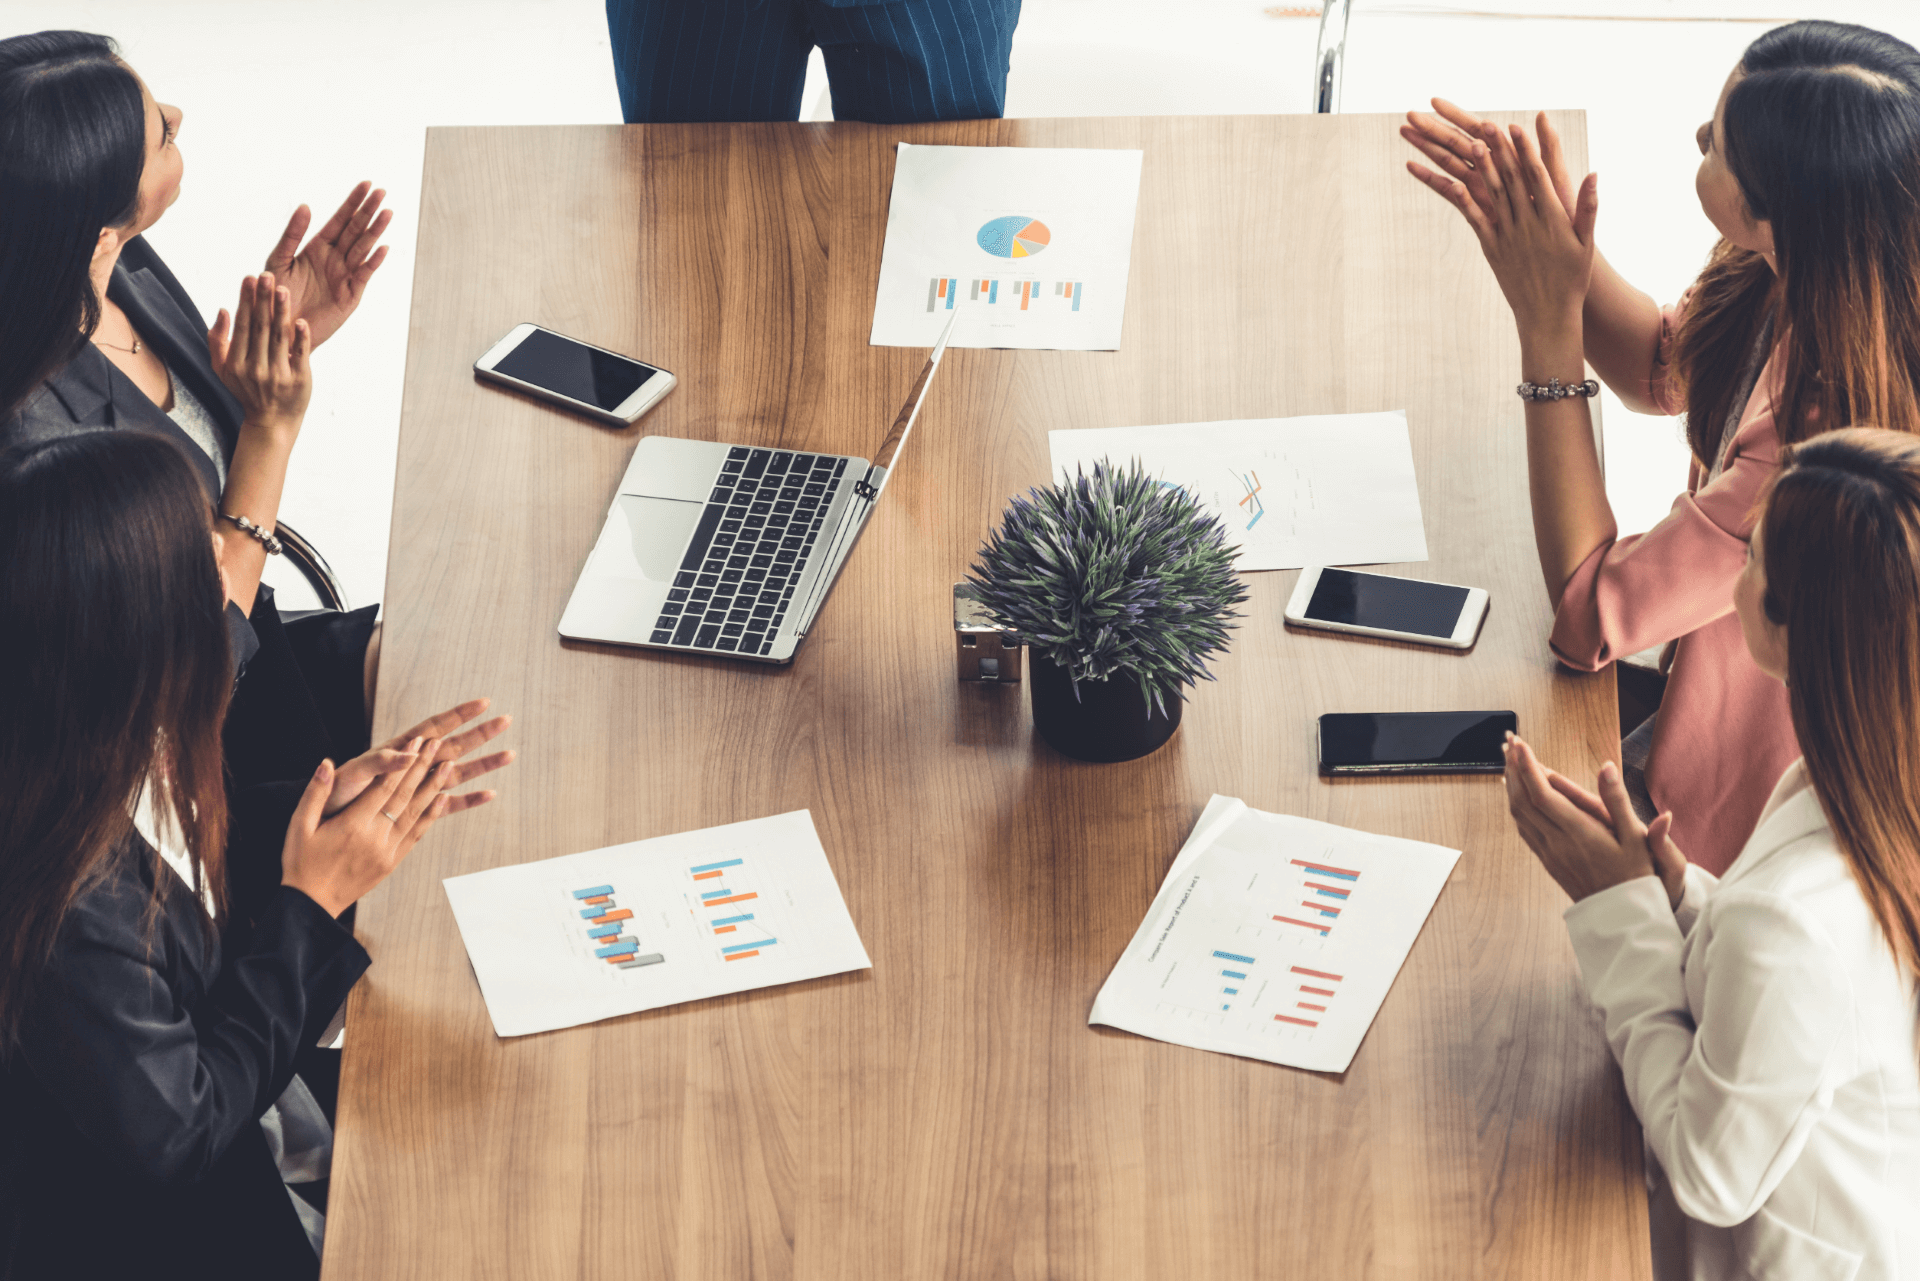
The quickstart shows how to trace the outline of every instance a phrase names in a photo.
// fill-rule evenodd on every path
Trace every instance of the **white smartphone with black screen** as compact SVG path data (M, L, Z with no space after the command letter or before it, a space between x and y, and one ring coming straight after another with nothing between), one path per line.
M1284 612L1285 621L1292 625L1464 650L1473 646L1488 610L1489 594L1483 589L1332 568L1304 568Z
M473 364L477 377L513 388L613 426L626 426L636 421L676 385L674 374L609 350L587 344L531 323L519 324Z

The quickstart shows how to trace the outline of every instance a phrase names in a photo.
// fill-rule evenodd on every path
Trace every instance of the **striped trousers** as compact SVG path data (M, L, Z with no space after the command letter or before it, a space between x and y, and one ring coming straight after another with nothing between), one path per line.
M623 114L628 123L798 120L807 60L815 45L823 51L836 119L888 123L999 117L1003 113L1009 52L1021 0L917 0L837 6L817 0L607 0L609 34Z

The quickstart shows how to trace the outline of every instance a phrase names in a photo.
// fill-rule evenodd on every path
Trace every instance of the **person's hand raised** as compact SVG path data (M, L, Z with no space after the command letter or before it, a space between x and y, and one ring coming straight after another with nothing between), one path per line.
M1544 768L1524 741L1510 733L1503 749L1506 758L1505 781L1510 811L1520 835L1547 871L1575 902L1627 881L1659 874L1664 880L1672 857L1679 855L1666 838L1672 815L1659 815L1651 828L1638 820L1616 766L1609 762L1600 769L1598 797ZM1678 901L1672 885L1667 885L1670 901ZM1655 845L1669 856L1656 860Z
M1577 322L1591 276L1597 215L1597 175L1589 173L1576 191L1570 180L1560 139L1543 111L1535 119L1538 143L1520 125L1502 129L1440 99L1432 100L1438 116L1410 112L1401 136L1439 166L1440 172L1412 160L1407 170L1455 206L1472 228L1523 331L1560 322Z
M310 325L313 347L333 336L358 306L369 280L387 257L389 247L377 243L392 219L392 211L380 209L386 193L365 180L356 185L325 225L302 247L313 214L305 203L294 211L279 241L266 259L265 270L281 280L291 294L292 315Z
M484 698L471 700L431 717L338 768L323 814L327 818L345 808L381 775L410 764L428 739L439 743L432 763L455 763L445 786L454 788L511 763L516 755L510 749L462 763L462 758L504 732L511 722L511 716L500 715L456 734L457 730L485 712L490 701ZM491 801L496 793L486 790L448 797L448 814Z
M449 798L442 794L451 765L429 763L438 742L426 744L406 768L378 776L351 804L327 818L323 815L336 775L331 761L323 761L297 804L282 848L283 884L304 893L329 914L336 917L388 876L438 818L447 812Z
M312 380L310 364L311 336L307 322L293 317L289 290L277 287L272 274L244 278L233 318L222 308L208 336L209 357L220 379L241 403L245 417L243 425L289 436L297 434L311 396Z

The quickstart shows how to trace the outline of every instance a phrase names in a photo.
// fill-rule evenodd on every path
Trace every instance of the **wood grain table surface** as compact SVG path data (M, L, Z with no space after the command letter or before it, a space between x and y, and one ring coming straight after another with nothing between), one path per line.
M904 127L799 124L435 129L428 138L378 702L380 736L469 695L492 695L520 755L491 807L445 822L359 910L358 930L375 961L350 1005L325 1277L715 1279L1644 1277L1649 1271L1639 1132L1576 972L1556 890L1513 833L1497 776L1327 781L1314 772L1314 717L1328 711L1512 708L1547 762L1587 779L1617 748L1613 677L1556 670L1528 513L1516 338L1490 273L1459 216L1405 174L1394 119L1381 115L987 121ZM1408 413L1431 560L1398 571L1491 589L1491 616L1469 654L1284 629L1294 572L1252 574L1245 620L1169 746L1131 764L1089 765L1059 757L1033 735L1025 688L957 684L949 594L1010 497L1048 478L1048 429L1396 409ZM796 663L778 668L560 641L555 627L640 432L869 455L926 354L867 345L897 141L1145 149L1123 343L1118 353L951 350L883 503ZM1317 1075L1088 1027L1088 1009L1203 805L1215 791L1264 807L1465 851L1349 1071ZM873 969L506 1041L494 1037L440 878L805 807L811 811ZM613 431L475 381L470 363L519 321L533 321L672 369L681 384L638 428ZM1576 163L1585 155L1584 115L1558 117Z

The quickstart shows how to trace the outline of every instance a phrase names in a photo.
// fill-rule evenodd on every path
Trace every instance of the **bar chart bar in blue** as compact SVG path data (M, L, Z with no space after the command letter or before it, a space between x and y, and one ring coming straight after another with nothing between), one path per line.
M576 899L583 899L610 895L615 891L611 885L601 885L572 891L572 896Z
M754 919L754 915L750 913L744 913L714 920L709 923L716 927L749 921Z
M703 872L741 865L744 861L741 857L705 864L692 867L690 871L697 874Z
M1235 979L1244 980L1247 976L1245 972L1222 969L1221 974L1225 977Z
M591 927L588 932L589 938L605 938L619 935L624 926L624 921Z
M723 887L712 891L701 893L702 900L706 900L725 897L730 895L731 891Z
M777 939L769 938L754 942L734 944L721 948L722 954L751 950L772 945L777 942Z
M615 905L610 902L580 910L579 914L582 919L590 919L601 916L614 909Z
M637 952L638 944L637 939L628 939L596 949L594 955L599 958L603 958Z
M1212 954L1214 958L1246 964L1251 964L1255 962L1255 958L1219 950L1215 950Z

